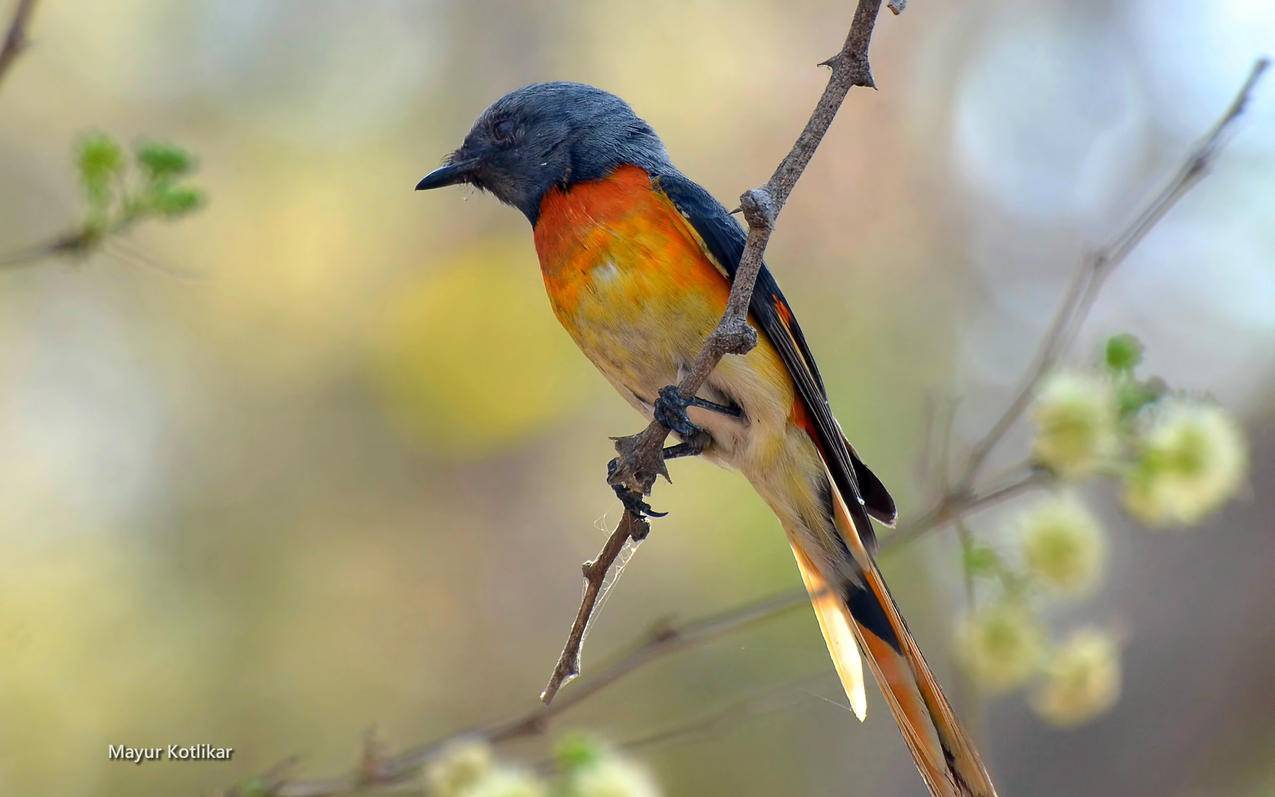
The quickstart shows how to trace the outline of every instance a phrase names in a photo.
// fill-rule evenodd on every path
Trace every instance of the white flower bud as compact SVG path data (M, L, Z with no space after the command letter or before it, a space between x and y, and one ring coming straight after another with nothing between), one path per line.
M1135 467L1125 479L1123 502L1130 513L1149 526L1184 525L1194 524L1236 494L1242 484L1247 467L1247 449L1242 430L1231 416L1214 405L1182 399L1167 400L1151 420L1140 440Z
M1063 477L1072 478L1087 474L1119 453L1118 409L1114 388L1109 380L1097 374L1062 371L1049 375L1040 387L1033 406L1033 416L1038 427L1033 449L1035 459Z
M1051 724L1063 727L1075 727L1110 709L1118 699L1121 681L1117 643L1108 635L1095 629L1087 629L1077 633L1064 643L1046 667L1046 679L1032 697L1032 706L1041 717Z
M545 786L531 774L522 770L505 767L497 767L490 770L477 782L462 792L460 797L546 797L548 792Z
M1060 496L1043 502L1023 514L1018 523L1024 560L1028 570L1043 586L1057 593L1074 596L1084 594L1092 588L1102 573L1107 557L1107 542L1099 523L1080 501L1071 496Z
M1023 606L1016 603L1001 603L978 610L964 618L958 630L957 651L960 661L973 678L984 687L994 692L1006 691L1021 685L1036 671L1044 645L1044 635L1034 616Z
M646 771L628 760L609 754L597 761L581 768L574 778L570 794L574 797L659 797L660 791Z
M491 771L493 764L491 749L485 742L471 739L462 739L452 744L425 768L426 792L433 797L460 797L469 794L469 790Z

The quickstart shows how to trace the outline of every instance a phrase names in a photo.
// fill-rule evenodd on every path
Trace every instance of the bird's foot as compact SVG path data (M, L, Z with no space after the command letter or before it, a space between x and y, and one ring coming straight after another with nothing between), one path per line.
M699 433L683 442L663 448L662 454L664 461L680 458L698 456L703 453L709 439L708 435L701 430Z
M654 419L686 441L700 440L698 455L703 448L704 431L690 421L687 410L691 405L733 417L739 417L742 413L738 406L720 404L697 397L686 398L676 386L670 385L661 389L658 397L653 406Z
M631 490L620 484L613 484L612 487L618 498L629 513L640 519L665 517L668 513L655 511L644 499L643 495L637 491Z

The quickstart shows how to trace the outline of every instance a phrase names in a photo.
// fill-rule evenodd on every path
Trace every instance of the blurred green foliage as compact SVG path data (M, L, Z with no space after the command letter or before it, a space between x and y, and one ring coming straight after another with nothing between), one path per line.
M96 132L83 137L78 146L76 161L86 204L86 216L81 229L87 242L95 241L108 234L121 232L135 224L150 218L176 219L197 209L205 203L204 192L182 181L195 170L195 161L189 153L177 146L143 141L134 149L131 164L125 156L123 148L106 133Z

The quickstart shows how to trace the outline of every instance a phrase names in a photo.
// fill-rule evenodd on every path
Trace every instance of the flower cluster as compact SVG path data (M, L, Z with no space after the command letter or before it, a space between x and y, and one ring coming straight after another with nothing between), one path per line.
M1118 646L1110 635L1094 628L1086 629L1060 643L1052 643L1038 611L1045 600L1070 600L1090 592L1100 578L1107 556L1107 538L1094 516L1070 493L1046 499L1023 512L1013 526L1019 564L1008 562L992 549L968 544L965 561L974 575L990 577L1001 587L997 598L967 615L958 629L957 655L970 676L989 693L1004 693L1036 681L1031 705L1045 721L1062 726L1076 726L1109 709L1119 694Z
M1120 476L1124 507L1147 526L1191 525L1199 522L1240 491L1247 467L1247 452L1244 437L1237 423L1222 409L1207 401L1170 394L1161 379L1139 379L1135 373L1143 355L1141 345L1130 335L1118 335L1107 341L1103 371L1060 371L1043 380L1032 410L1038 428L1032 454L1036 464L1069 481L1101 472Z
M1234 419L1217 407L1174 399L1164 402L1145 422L1137 446L1137 457L1124 483L1123 500L1128 511L1148 526L1187 525L1198 523L1236 493L1243 482L1247 464L1247 452L1244 437Z
M1111 634L1092 628L1081 629L1060 642L1052 642L1040 613L1049 602L1071 600L1090 594L1101 581L1108 557L1108 540L1101 525L1073 489L1085 477L1106 476L1119 480L1123 506L1131 516L1149 527L1197 524L1238 492L1245 478L1247 456L1244 436L1235 420L1215 404L1170 393L1162 381L1137 377L1143 347L1130 335L1117 335L1106 343L1103 368L1054 372L1043 381L1031 410L1038 430L1032 447L1033 464L1068 486L1023 511L1011 525L1012 554L977 544L965 534L965 567L971 578L989 580L995 587L994 597L962 618L957 633L957 655L969 675L988 692L1004 692L1033 683L1029 705L1045 721L1061 727L1076 727L1111 708L1120 692L1119 646Z
M1032 705L1039 715L1052 724L1063 727L1072 727L1108 710L1118 699L1121 679L1117 647L1110 635L1090 629L1084 629L1074 634L1060 646L1047 667L1047 677L1032 699Z
M1105 375L1063 371L1051 375L1042 385L1033 409L1033 415L1039 431L1034 443L1033 454L1036 459L1064 477L1072 478L1090 474L1116 456L1119 450L1118 415L1115 388Z
M479 740L463 740L454 744L427 767L424 776L426 793L432 797L659 797L661 792L645 770L613 750L583 737L569 737L559 745L556 758L556 775L549 779L528 769L497 762L488 744Z

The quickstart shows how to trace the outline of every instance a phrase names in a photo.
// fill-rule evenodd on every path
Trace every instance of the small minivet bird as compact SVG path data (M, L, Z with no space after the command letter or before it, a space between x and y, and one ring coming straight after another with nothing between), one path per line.
M458 150L416 185L418 190L468 183L521 210L531 224L545 286L555 315L585 354L624 398L647 418L659 417L683 442L668 449L671 456L701 454L743 473L774 511L785 530L835 666L855 712L863 720L867 709L860 653L865 655L929 791L938 797L994 797L996 791L970 738L962 729L874 564L875 537L870 516L890 525L897 514L889 492L857 456L832 415L822 379L796 317L767 268L760 272L750 307L750 323L761 332L759 344L746 355L723 358L695 399L683 400L675 387L722 316L746 235L722 205L672 164L659 137L621 98L585 84L554 82L529 85L502 97L482 113Z

